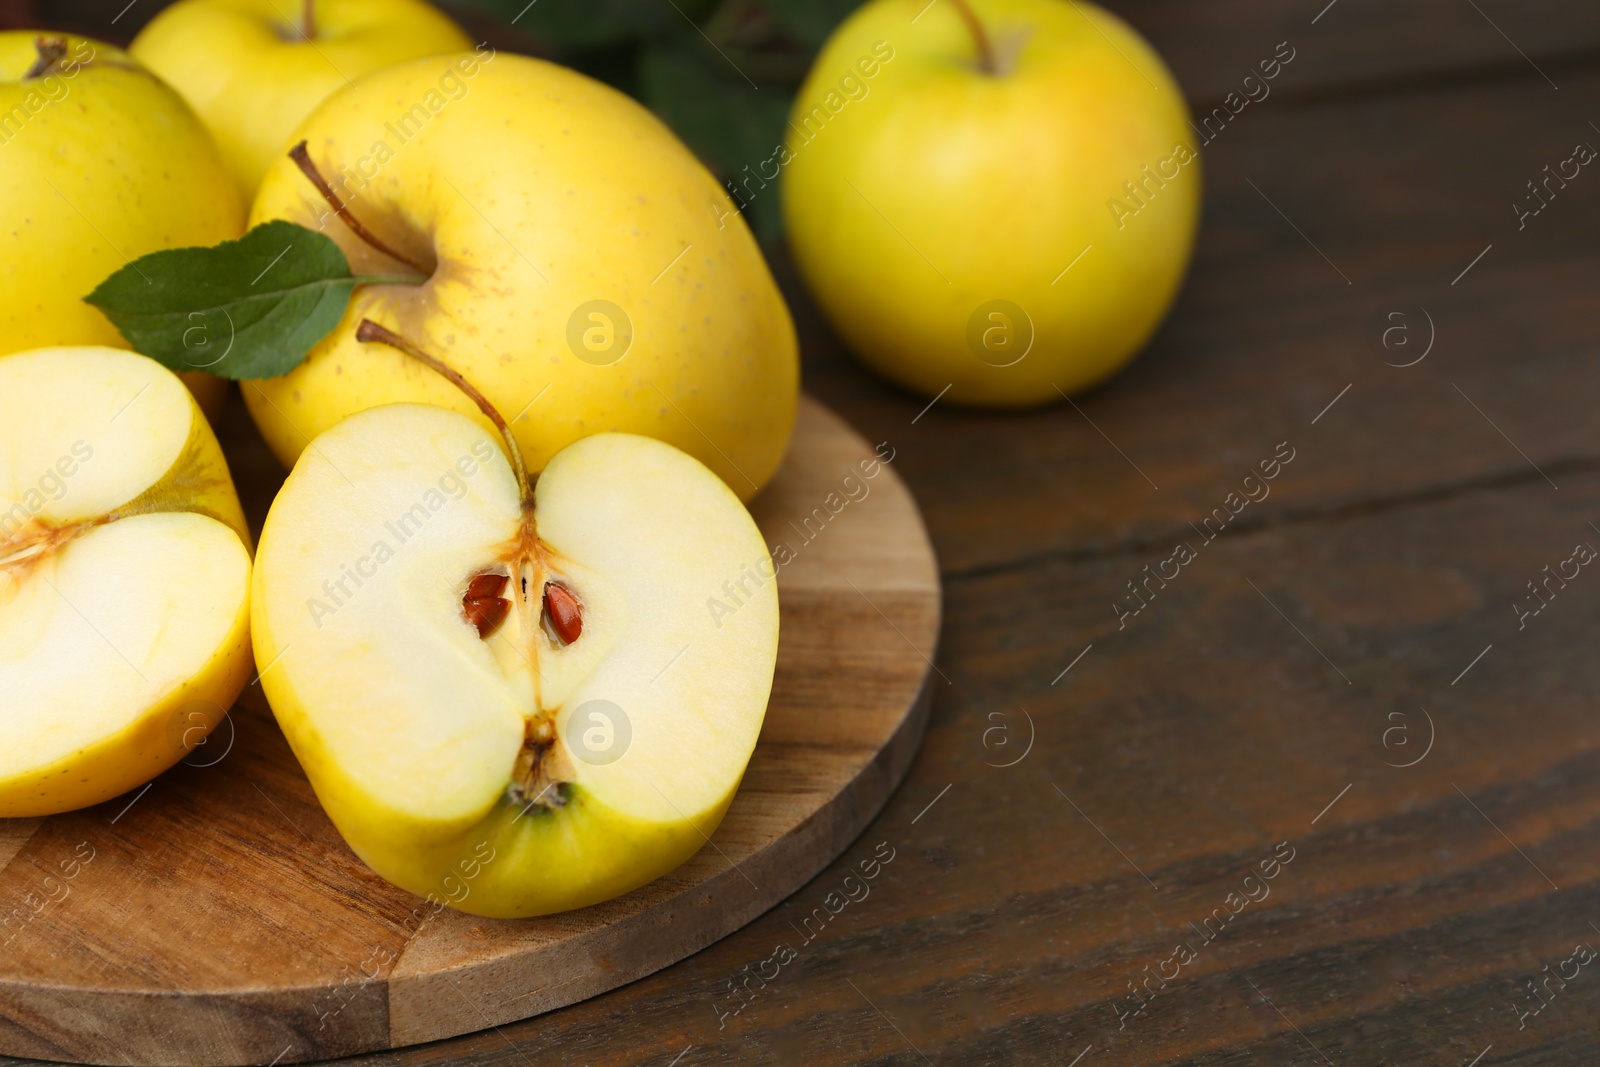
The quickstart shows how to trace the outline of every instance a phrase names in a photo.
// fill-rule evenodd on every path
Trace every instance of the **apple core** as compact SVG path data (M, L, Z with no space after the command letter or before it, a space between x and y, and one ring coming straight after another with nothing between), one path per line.
M523 500L518 532L504 551L504 573L493 567L469 579L462 601L462 614L484 641L498 636L509 620L512 630L505 638L533 668L535 679L542 646L563 649L580 639L583 628L582 601L556 569L560 556L540 540L535 519L536 497L519 444L502 415L486 397L453 368L379 324L364 319L357 333L359 340L390 345L439 373L463 391L500 430ZM554 712L545 708L536 687L533 712L528 715L523 746L517 758L507 796L515 803L545 809L565 806L568 799L563 787L575 777L564 748L558 746ZM513 601L502 596L513 575L517 576Z

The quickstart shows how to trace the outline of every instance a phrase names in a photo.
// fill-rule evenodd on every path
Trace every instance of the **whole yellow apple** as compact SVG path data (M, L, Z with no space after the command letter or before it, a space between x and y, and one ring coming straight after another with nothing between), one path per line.
M848 19L828 41L796 100L786 144L773 162L783 167L782 206L795 259L822 308L850 346L879 373L916 392L977 405L1026 406L1051 401L1102 381L1135 355L1156 329L1177 292L1193 249L1202 177L1181 92L1157 54L1125 23L1090 3L1067 0L872 0Z
M209 128L245 197L252 197L269 164L287 148L296 127L327 96L372 70L416 57L471 48L471 42L453 21L423 0L180 0L157 15L129 47L132 54L181 93Z
M449 382L392 349L357 340L360 320L370 318L444 358L505 413L533 471L578 438L609 430L645 435L672 444L712 468L740 497L749 498L776 473L791 433L798 399L797 341L786 306L751 235L717 182L657 118L623 94L572 71L540 61L481 49L476 53L419 59L375 72L321 104L301 128L309 161L361 225L404 258L385 255L355 235L293 159L284 157L268 171L252 212L253 224L282 219L323 231L343 248L357 274L413 274L423 283L358 287L341 323L287 376L241 383L249 407L268 444L290 466L312 439L358 411L388 403L417 402L451 408L487 424L482 413Z
M117 48L85 38L28 31L0 33L0 293L0 353L64 344L128 346L115 326L83 299L109 274L142 255L165 248L209 244L238 237L243 229L243 204L204 129L181 98ZM213 414L227 383L196 373L183 378ZM212 357L197 343L194 365L203 366Z

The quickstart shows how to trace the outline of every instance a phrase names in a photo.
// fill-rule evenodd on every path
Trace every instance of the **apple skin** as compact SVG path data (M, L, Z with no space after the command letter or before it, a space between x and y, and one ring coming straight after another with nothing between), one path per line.
M250 637L250 604L247 596L217 651L200 672L181 683L122 730L50 764L0 779L0 818L33 817L80 809L114 798L156 777L190 752L216 726L251 678L254 668ZM169 470L137 497L115 509L124 517L185 511L209 516L234 531L248 554L252 539L220 446L191 391L192 418L188 438ZM86 347L63 350L86 358L129 357L125 352ZM151 361L150 366L161 375L169 373Z
M245 208L206 131L178 95L112 45L66 34L68 66L60 73L25 82L21 80L37 58L38 31L0 32L0 148L6 163L0 170L0 291L0 354L60 344L130 347L110 321L82 298L128 261L161 249L219 243L242 235ZM228 386L225 380L194 371L181 376L210 415L218 414Z
M270 704L321 804L353 852L384 879L419 896L436 899L466 913L493 918L520 918L559 913L615 899L674 870L697 853L721 822L737 790L737 784L717 806L675 825L646 823L609 808L582 790L574 790L564 809L523 813L523 807L503 796L488 811L464 823L440 824L375 805L344 770L324 757L303 702L268 672L262 679ZM258 660L270 639L256 638Z
M787 448L798 404L799 370L795 327L760 250L720 185L659 120L625 95L577 73L541 60L480 52L422 59L377 71L327 100L300 128L312 159L368 229L410 255L439 262L427 284L359 287L342 322L297 369L280 378L242 383L245 400L266 441L288 467L310 440L357 411L387 403L413 402L445 407L490 424L452 384L395 350L354 339L362 318L372 319L442 357L480 389L511 422L531 471L539 471L561 447L603 430L641 434L675 445L715 471L743 500L752 497L775 473ZM268 171L252 211L252 225L281 218L324 231L343 248L357 274L405 270L358 240L334 215L293 161L283 158ZM609 301L631 321L631 342L620 357L579 358L593 301ZM420 130L402 142L394 123L443 84L461 87ZM380 142L394 153L379 163Z
M1101 382L1133 357L1157 329L1181 283L1194 245L1202 178L1182 94L1159 56L1125 23L1090 3L1064 0L969 0L1001 59L998 77L978 70L974 38L952 4L933 5L912 23L927 0L872 0L844 22L824 48L797 98L790 127L781 198L794 257L819 305L849 345L878 373L919 394L980 406L1022 407L1051 402ZM1148 185L1152 195L1130 200L1124 182L1142 182L1183 144L1191 158ZM1007 301L1031 320L1031 332L1011 308L990 319L992 301ZM1113 197L1137 213L1113 211ZM806 119L823 106L826 123ZM996 342L980 359L984 337ZM1019 361L1003 345L1026 351Z
M0 818L34 817L76 810L112 799L158 776L192 751L216 727L252 677L255 665L251 654L249 600L245 600L223 647L202 671L152 707L122 731L50 765L0 781ZM181 741L182 749L174 749L174 732Z
M198 113L215 138L227 166L246 199L253 196L266 169L288 146L298 124L327 96L370 71L415 57L470 48L472 43L450 18L422 0L317 0L314 7L315 40L306 40L299 24L305 0L181 0L159 13L131 44L130 53L178 91Z

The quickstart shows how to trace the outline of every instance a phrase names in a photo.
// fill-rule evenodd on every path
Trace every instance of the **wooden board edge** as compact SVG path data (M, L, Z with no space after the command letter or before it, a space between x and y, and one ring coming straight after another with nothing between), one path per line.
M905 779L919 749L931 714L934 672L930 666L899 728L848 784L786 836L739 864L744 873L731 867L695 890L568 942L564 946L590 950L595 963L583 981L568 981L538 995L490 1005L471 1000L472 990L497 987L527 972L528 960L523 957L504 957L454 971L411 976L390 983L390 1049L443 1039L531 1018L605 993L671 966L746 926L802 889L860 838ZM618 962L615 949L638 930L671 926L685 933L678 945L664 952L656 940L648 956ZM677 912L688 907L715 917L713 922L695 923ZM747 876L764 888L753 891ZM819 848L814 843L820 838L829 842Z

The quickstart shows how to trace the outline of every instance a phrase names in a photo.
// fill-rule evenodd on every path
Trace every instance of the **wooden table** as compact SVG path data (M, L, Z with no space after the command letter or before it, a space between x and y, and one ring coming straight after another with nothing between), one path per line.
M1587 168L1521 229L1511 205L1580 141L1600 147L1600 7L1547 0L1121 2L1112 4L1163 51L1205 115L1286 40L1296 59L1205 148L1207 205L1196 264L1170 321L1137 364L1078 403L1017 416L970 413L902 394L871 379L842 350L785 264L778 265L803 335L806 384L874 441L889 441L925 512L947 583L939 684L926 743L906 783L863 837L809 887L725 941L631 986L526 1023L367 1060L414 1065L1011 1064L1579 1064L1596 1060L1600 975L1571 961L1576 944L1600 945L1600 734L1593 709L1600 696L1600 577L1571 562L1576 544L1600 545L1599 175ZM882 841L894 856L870 889L806 942L799 926ZM1190 526L1243 496L1256 465L1293 450L1262 500L1245 505L1212 543ZM1114 611L1184 541L1197 555L1121 621ZM742 1000L729 991L784 942L799 956ZM1536 616L1528 583L1572 569Z

